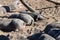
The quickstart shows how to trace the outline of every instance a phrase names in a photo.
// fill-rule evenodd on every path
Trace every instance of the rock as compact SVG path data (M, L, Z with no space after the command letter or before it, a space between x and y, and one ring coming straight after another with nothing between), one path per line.
M26 22L27 25L30 25L34 23L34 20L30 15L21 13L20 15L19 13L19 19L24 20L22 21Z
M56 39L47 34L42 34L39 39L40 40L56 40Z

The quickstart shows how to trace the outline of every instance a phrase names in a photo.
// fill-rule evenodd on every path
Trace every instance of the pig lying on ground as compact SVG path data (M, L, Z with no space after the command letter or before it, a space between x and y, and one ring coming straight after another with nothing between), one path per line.
M30 15L21 13L19 14L14 14L8 17L11 18L17 18L22 20L27 24L25 25L30 25L34 23L34 20Z
M19 19L8 19L2 18L4 19L0 19L0 30L9 32L10 31L14 31L18 28L23 28L25 26L25 22Z

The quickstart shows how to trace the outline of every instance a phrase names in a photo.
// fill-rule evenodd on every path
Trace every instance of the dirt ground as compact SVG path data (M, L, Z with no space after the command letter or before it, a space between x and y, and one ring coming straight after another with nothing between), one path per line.
M40 32L41 31L43 31L47 24L49 24L53 22L60 22L60 6L56 7L54 6L57 6L53 3L46 0L23 0L27 3L33 8L37 11L41 13L40 14L44 16L46 18L44 20L38 21L34 24L36 25L26 26L26 28L17 32L12 32L14 31L10 32L4 32L0 30L0 35L5 35L5 36L9 35L10 40L28 40L26 39L27 37ZM8 5L16 0L0 0L0 4L4 5ZM22 5L20 5L19 8L18 8L14 11L18 10L16 11L22 11L27 9Z

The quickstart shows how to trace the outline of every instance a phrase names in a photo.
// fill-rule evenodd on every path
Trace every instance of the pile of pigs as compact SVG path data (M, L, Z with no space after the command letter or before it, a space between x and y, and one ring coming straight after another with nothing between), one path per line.
M6 6L1 6L0 9L0 14L10 14L12 15L7 16L0 16L0 30L4 31L5 32L16 31L18 28L18 31L21 29L25 28L27 26L34 25L34 22L41 20L44 20L45 17L44 17L38 13L34 12L25 12L27 11L23 12L24 11L20 12L15 12L17 13L13 12L10 11L14 10L17 6L18 5L19 5L18 1L14 2L16 3ZM37 39L33 39L33 37L31 38L32 37L28 37L28 39L33 40L60 40L60 23L56 22L54 22L52 23L47 25L44 31L42 31ZM14 4L15 4L15 5L14 6ZM8 12L9 12L10 13L8 13Z

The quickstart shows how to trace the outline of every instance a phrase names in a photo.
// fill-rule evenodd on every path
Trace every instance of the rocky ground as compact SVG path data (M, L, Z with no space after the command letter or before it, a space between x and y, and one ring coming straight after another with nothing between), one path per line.
M0 35L8 36L10 40L30 40L26 38L30 36L31 36L37 33L40 33L40 31L43 31L47 25L53 22L60 22L60 5L57 4L58 7L54 7L57 5L49 1L45 0L23 0L27 3L38 12L46 18L43 20L42 20L35 22L35 25L28 26L27 25L25 29L19 31L13 32L15 31L9 32L4 32L0 30ZM8 5L16 0L0 0L0 4L4 5ZM26 9L22 4L15 10L13 11L25 11ZM58 0L58 1L59 1L60 0Z

